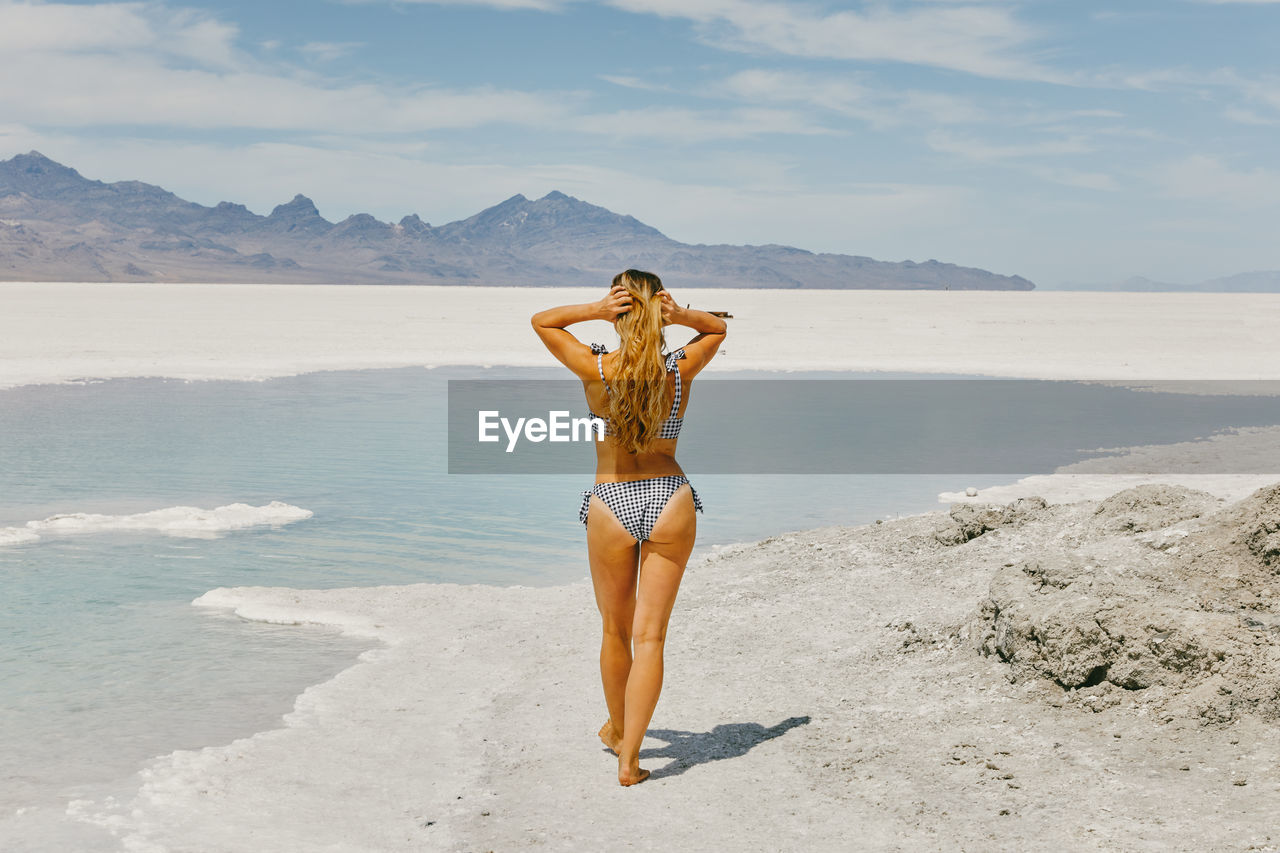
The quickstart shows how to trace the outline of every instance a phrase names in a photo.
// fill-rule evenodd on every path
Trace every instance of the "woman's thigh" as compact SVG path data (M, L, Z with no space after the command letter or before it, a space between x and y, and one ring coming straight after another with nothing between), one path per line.
M691 487L685 483L673 494L654 525L649 539L641 544L639 574L633 628L635 639L665 640L667 624L672 611L682 577L696 537L696 517Z
M606 629L613 627L621 633L629 635L635 611L638 563L637 558L637 542L597 495L591 495L587 520L587 538L589 562L598 609L605 621Z

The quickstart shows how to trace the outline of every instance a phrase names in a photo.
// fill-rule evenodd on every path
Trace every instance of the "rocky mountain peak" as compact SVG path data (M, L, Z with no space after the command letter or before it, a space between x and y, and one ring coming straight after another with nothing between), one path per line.
M416 235L425 233L431 230L430 224L425 222L416 213L405 216L399 222L400 226L406 234Z
M266 219L251 212L245 205L226 201L222 201L209 211L201 224L204 230L221 234L243 233L251 230Z
M392 225L382 222L369 214L359 213L350 216L333 227L330 236L334 238L344 237L357 240L388 239L396 233Z
M33 150L25 154L17 155L7 161L0 161L0 192L22 192L35 197L48 197L68 188L96 184L82 176L74 169L60 164L37 151Z
M268 218L295 219L320 218L320 214L313 201L304 195L298 193L290 202L276 206Z
M47 157L37 150L32 150L26 153L14 156L6 164L12 167L33 174L66 173L78 175L76 170L65 166Z
M668 241L664 235L630 216L624 216L557 191L553 191L539 199L531 201L520 193L468 219L442 226L438 231L447 238L467 242L495 242L513 247L525 248L568 240L594 246L623 244L639 240Z
M305 195L297 194L290 202L276 206L266 220L267 225L273 229L287 233L302 233L317 234L327 232L333 225L321 216L313 201Z

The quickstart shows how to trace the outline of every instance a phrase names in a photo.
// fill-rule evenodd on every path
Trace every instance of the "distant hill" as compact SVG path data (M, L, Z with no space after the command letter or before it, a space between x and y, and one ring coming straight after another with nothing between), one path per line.
M1280 271L1257 271L1241 273L1191 284L1177 284L1157 281L1142 277L1132 277L1122 282L1099 284L1068 283L1048 288L1054 290L1108 291L1123 292L1205 292L1280 293Z
M554 191L535 201L518 194L469 218L434 227L413 214L392 225L360 213L335 224L324 219L310 199L300 194L263 217L229 201L210 207L188 202L157 186L134 181L107 183L90 180L34 151L0 162L0 280L450 284L467 285L597 285L629 266L656 271L670 281L691 286L838 289L958 289L1033 290L1027 279L932 261L881 262L867 257L817 253L780 246L685 245L634 219Z

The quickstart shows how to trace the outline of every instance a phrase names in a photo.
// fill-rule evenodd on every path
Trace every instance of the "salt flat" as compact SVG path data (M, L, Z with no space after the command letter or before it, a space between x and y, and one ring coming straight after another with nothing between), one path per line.
M528 316L550 305L597 300L605 289L503 288L327 285L0 283L0 387L126 376L160 376L187 379L258 379L321 370L432 365L555 365L528 328ZM726 349L711 370L836 370L938 372L1053 379L1280 379L1280 294L1194 294L1065 292L684 290L671 280L670 290L680 302L733 313ZM603 322L574 327L583 340L611 341L612 330Z

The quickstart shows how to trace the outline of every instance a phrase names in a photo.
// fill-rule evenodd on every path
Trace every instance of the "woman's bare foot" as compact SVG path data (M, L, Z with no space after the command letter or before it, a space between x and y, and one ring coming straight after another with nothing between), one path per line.
M599 733L599 737L606 747L617 755L622 735L616 732L610 718L602 727Z
M622 735L613 726L613 720L605 720L603 726L600 726L600 743L602 743L614 754L618 754L618 747L622 742Z
M619 762L619 769L618 774L619 784L623 786L629 786L640 783L649 777L651 771L639 768L638 757L630 762L625 762L620 755Z

